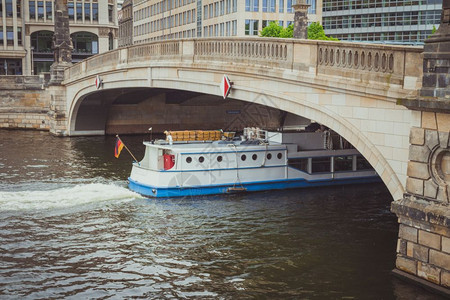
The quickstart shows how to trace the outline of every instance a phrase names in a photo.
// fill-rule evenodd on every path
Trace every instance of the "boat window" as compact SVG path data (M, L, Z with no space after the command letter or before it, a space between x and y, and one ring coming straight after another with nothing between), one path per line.
M282 153L278 153L277 156L278 159L281 159L282 157Z
M222 162L223 159L222 156L218 156L217 159L218 162Z
M290 159L288 160L288 164L289 166L305 172L307 172L308 162L308 158L293 158L295 159Z
M353 156L344 156L340 157L334 157L334 170L335 172L344 171L352 171L353 163Z
M370 164L363 156L359 155L357 157L357 170L373 170L373 168Z
M267 154L267 158L269 161L272 157L272 154L270 153Z
M199 162L202 163L204 162L204 157L202 156L199 157Z
M312 158L312 173L330 172L331 161L331 157L315 157L317 158Z
M187 157L186 160L187 163L191 163L192 162L192 158L191 157Z
M253 160L256 160L257 158L257 154L253 154L252 157Z
M244 161L246 160L246 155L244 154L242 155L241 156L241 160Z

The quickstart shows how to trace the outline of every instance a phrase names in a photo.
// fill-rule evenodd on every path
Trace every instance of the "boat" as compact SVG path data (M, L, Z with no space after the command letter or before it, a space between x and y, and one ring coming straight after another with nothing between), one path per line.
M131 173L128 179L130 189L147 197L178 197L260 191L281 189L364 183L380 181L379 176L363 156L344 139L329 129L290 131L270 131L248 127L240 134L218 130L202 131L198 130L184 131L166 131L166 140L144 141L145 153L141 161L133 163Z

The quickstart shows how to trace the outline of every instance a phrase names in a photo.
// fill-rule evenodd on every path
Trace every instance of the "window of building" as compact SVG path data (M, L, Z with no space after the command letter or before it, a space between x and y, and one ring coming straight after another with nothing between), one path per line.
M91 33L85 32L78 32L71 35L72 41L73 43L74 53L87 54L97 54L98 52L98 39L97 35Z
M284 0L279 0L279 11L280 13L284 13Z
M12 17L13 15L13 9L12 0L5 0L6 10L6 17Z
M310 5L308 9L308 14L316 14L316 0L307 0L307 4L309 4Z
M4 42L3 30L0 30L0 46L3 46Z
M52 2L48 1L45 3L46 11L46 18L47 20L51 20L53 19L52 14Z
M245 35L258 35L258 20L252 20L246 19L245 22Z
M82 4L81 2L77 2L76 5L76 19L77 21L81 21L83 20L82 13L83 9Z
M37 3L38 9L37 13L38 17L39 20L43 20L44 18L44 2L42 1L38 1Z
M3 2L0 1L0 16L4 15L3 14Z
M113 22L113 5L108 5L108 12L109 22Z
M98 3L93 3L92 6L92 17L93 21L98 21Z
M21 1L19 0L17 0L16 7L16 9L17 13L16 13L18 18L22 17L21 16ZM0 13L1 15L1 11Z
M259 10L259 0L246 0L245 5L245 10L248 11L258 12Z
M17 37L18 45L21 46L22 44L22 27L17 27Z
M292 7L292 0L287 0L287 12L289 13L293 13L294 11Z
M69 20L74 20L74 4L73 2L69 2L68 5L68 12Z
M6 26L7 41L7 45L14 45L14 36L13 27L8 26L7 28Z
M85 15L85 21L90 21L91 17L90 8L91 10L91 3L87 2L86 1L84 5Z
M233 10L231 11L236 12L237 12L237 0L233 0Z
M0 75L22 75L22 66L21 59L2 59L4 58L0 59Z

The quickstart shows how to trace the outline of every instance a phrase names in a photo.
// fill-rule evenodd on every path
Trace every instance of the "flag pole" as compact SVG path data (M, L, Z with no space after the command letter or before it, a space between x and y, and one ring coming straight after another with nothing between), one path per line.
M139 162L128 148L123 142L120 138L119 135L116 135L117 139L118 137L119 139L122 143L124 146L124 147L129 153L136 162L140 165L140 164Z

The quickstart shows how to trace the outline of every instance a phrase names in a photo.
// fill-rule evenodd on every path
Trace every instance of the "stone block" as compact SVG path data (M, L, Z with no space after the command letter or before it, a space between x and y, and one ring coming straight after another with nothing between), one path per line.
M424 145L425 139L425 130L422 128L412 127L410 133L410 144L415 145Z
M427 180L431 177L429 173L428 166L428 164L419 162L409 161L408 164L407 174L408 176L420 179Z
M450 271L450 254L447 254L436 250L430 249L429 259L429 263L441 268L446 269L444 270Z
M439 139L438 132L434 130L425 130L425 143L428 147L430 149L434 149L432 148L439 144Z
M436 200L441 202L446 203L450 202L449 196L450 198L450 193L449 186L440 186L437 195Z
M417 267L417 275L422 278L426 279L428 281L438 284L440 284L441 273L441 269L440 269L436 267L422 262L418 262Z
M433 180L429 180L424 182L424 196L429 198L436 199L438 193L439 187Z
M439 113L435 116L437 117L437 121L438 131L443 132L450 132L450 114L447 114Z
M422 127L426 129L428 129L437 130L437 126L435 113L431 112L423 112L422 115Z
M416 243L417 243L418 239L418 229L409 226L403 225L405 224L400 224L399 229L399 238L402 239Z
M442 251L446 253L449 253L450 255L450 238L446 237L442 237Z
M408 255L407 254L407 241L403 239L398 239L397 248L397 253L402 254L404 256Z
M449 136L450 136L449 132L441 132L439 131L438 133L439 137L440 147L445 149L446 148L448 147L449 143ZM450 123L450 120L449 121Z
M441 273L441 285L445 287L450 287L450 272L448 272L444 270L442 270Z
M400 270L416 275L417 273L417 268L416 261L401 256L397 256L396 263L396 268L398 268Z
M418 237L418 243L425 246L435 249L440 250L441 248L441 236L433 233L421 230L419 230Z
M423 196L424 190L424 181L420 179L417 179L408 177L406 183L406 191L410 193Z
M414 161L426 163L428 162L428 159L431 152L429 148L426 146L424 146L410 145L409 150L409 160Z
M420 261L427 263L429 259L429 248L426 247L415 243L409 242L407 244L407 256L410 257L414 258Z

